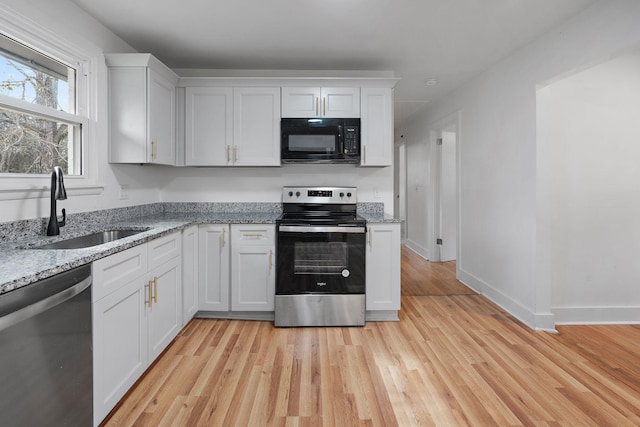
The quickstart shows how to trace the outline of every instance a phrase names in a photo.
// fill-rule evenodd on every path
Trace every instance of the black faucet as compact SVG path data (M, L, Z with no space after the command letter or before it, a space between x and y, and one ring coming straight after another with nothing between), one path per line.
M62 210L62 221L58 221L57 216L56 200L63 200L67 199L66 191L64 185L62 169L56 165L53 169L51 176L51 211L50 218L47 229L47 236L55 236L60 234L59 227L65 226L66 222L66 212L64 208Z

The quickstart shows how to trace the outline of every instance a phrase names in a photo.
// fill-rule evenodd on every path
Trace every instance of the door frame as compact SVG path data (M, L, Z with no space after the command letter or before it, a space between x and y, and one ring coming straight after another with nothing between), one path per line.
M430 132L429 136L430 168L430 190L427 199L427 218L429 218L427 242L430 254L430 260L434 262L441 262L440 248L436 241L439 236L441 223L440 218L440 202L442 161L441 148L438 144L438 139L442 137L442 132L455 132L456 156L455 162L456 168L456 231L456 275L458 275L461 258L460 248L461 244L461 190L462 174L460 162L461 156L461 112L458 111L428 125Z

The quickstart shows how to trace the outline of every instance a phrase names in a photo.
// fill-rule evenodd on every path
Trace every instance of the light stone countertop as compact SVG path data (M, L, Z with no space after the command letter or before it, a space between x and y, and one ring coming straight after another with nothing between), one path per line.
M195 224L266 224L275 223L276 219L281 215L281 211L249 212L237 212L193 211L191 212L167 212L116 221L77 223L72 226L68 225L61 229L61 235L53 237L41 236L26 237L0 243L0 295L54 275L144 243ZM104 244L82 249L34 249L33 247L88 234L99 231L117 229L141 229L146 231ZM401 222L379 212L358 212L360 216L372 223Z

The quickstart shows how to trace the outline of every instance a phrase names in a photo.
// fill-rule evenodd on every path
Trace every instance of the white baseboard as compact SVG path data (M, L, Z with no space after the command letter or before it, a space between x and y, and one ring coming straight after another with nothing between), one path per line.
M406 246L413 251L427 260L429 260L428 254L428 250L424 247L409 239L408 239L404 241L405 246Z
M603 306L601 307L553 307L552 310L556 317L556 324L561 325L596 324L640 324L640 307L636 306L620 307Z
M553 313L536 313L524 306L482 280L460 268L458 278L464 284L493 302L507 312L532 329L556 332L555 327L555 317Z

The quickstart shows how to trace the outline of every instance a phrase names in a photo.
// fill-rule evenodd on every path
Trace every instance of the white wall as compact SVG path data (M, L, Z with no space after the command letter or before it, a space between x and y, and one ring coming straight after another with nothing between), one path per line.
M178 168L155 166L123 165L110 165L107 161L108 156L107 97L107 71L102 54L109 52L134 52L132 48L69 0L1 0L0 6L5 10L12 10L25 17L35 25L49 31L92 58L96 85L91 107L93 112L89 144L97 173L98 194L87 194L74 188L73 180L68 177L65 181L69 196L67 200L58 202L58 211L64 207L68 214L80 212L164 201L265 201L276 202L281 200L281 186L286 185L308 184L358 186L360 201L383 202L387 213L393 214L393 167L379 168L362 168L351 165L328 165L284 166L280 168ZM42 198L21 198L14 200L0 200L0 222L49 216L48 178L38 187L43 189ZM120 200L120 185L128 186L128 199Z
M291 164L280 167L240 168L164 168L164 178L169 180L162 190L161 201L242 202L281 202L282 186L289 185L358 186L358 202L384 202L386 213L393 214L393 167L368 168L351 165L323 165L319 164L299 165ZM373 191L377 188L377 194Z
M461 126L459 130L461 179L460 186L461 213L458 269L460 279L480 291L530 326L545 329L553 329L554 317L551 311L551 288L549 258L543 253L548 250L550 233L542 227L549 213L538 210L536 186L538 180L544 181L545 177L536 175L536 87L578 69L595 64L640 44L640 2L633 0L605 0L597 3L569 21L494 66L446 98L430 105L415 121L434 122L457 111L461 112ZM423 133L412 138L425 139Z
M538 92L539 127L538 144L545 147L546 158L539 159L549 165L550 251L552 308L559 323L610 322L640 322L640 295L638 291L640 240L640 125L640 51L635 51L545 87Z
M73 179L66 177L65 182L68 192L68 200L58 202L58 214L63 206L69 214L93 210L147 203L158 201L162 177L149 174L147 169L136 166L112 166L107 163L107 71L102 54L106 52L132 52L132 48L68 0L1 0L5 20L13 12L27 19L29 26L20 29L42 36L42 31L52 32L65 44L80 52L91 59L93 67L91 71L94 83L92 87L90 131L88 143L90 147L92 160L89 164L97 172L95 185L103 189L99 193L88 195L74 187ZM42 179L43 197L0 201L0 222L49 216L49 189L48 179ZM119 200L119 182L123 178L130 184L128 200ZM11 33L10 23L2 30Z
M406 155L406 184L407 220L405 232L406 236L405 244L413 250L427 259L431 258L429 251L430 248L427 241L429 222L427 212L427 197L431 184L430 151L429 136L424 121L415 120L404 130L404 136Z

